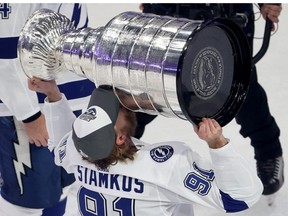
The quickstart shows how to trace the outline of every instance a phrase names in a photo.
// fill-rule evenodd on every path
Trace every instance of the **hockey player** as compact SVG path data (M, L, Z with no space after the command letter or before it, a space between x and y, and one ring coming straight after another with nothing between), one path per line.
M27 78L21 68L19 60L17 57L17 49L18 37L25 22L36 9L47 8L63 14L70 18L78 28L86 27L88 22L87 11L86 5L76 4L14 4L2 3L0 7L0 107L0 170L3 181L3 185L1 189L0 206L0 215L7 216L24 215L51 215L56 216L64 214L66 202L66 196L63 190L75 180L73 175L68 175L65 170L55 165L53 158L47 147L48 134L46 128L44 115L41 113L39 104L43 103L44 96L29 90L27 86ZM66 93L70 104L73 110L80 110L86 106L93 89L95 89L95 84L86 79L80 78L73 74L67 72L62 78L57 81L61 90Z
M48 96L45 100L44 110L46 117L49 136L49 148L54 151L56 165L64 167L69 173L74 173L76 179L79 183L78 196L79 215L127 215L148 216L171 215L184 216L193 215L193 203L201 204L208 207L217 208L225 212L237 212L247 209L257 202L261 195L263 188L261 181L253 172L245 159L235 151L231 142L223 136L222 129L214 119L205 119L194 129L200 139L205 140L209 146L212 163L192 150L187 144L175 141L156 143L149 145L132 137L135 130L135 113L129 111L122 106L112 91L100 87L93 92L87 110L77 118L73 114L68 105L65 95L60 93L55 81L42 81L38 79L30 79L28 85L31 90L42 92Z

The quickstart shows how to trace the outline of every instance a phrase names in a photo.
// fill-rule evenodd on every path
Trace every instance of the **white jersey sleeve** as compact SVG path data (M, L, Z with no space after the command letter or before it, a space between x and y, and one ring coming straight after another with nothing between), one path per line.
M81 156L77 151L73 144L72 138L72 125L76 117L73 112L69 105L66 95L62 94L62 99L59 101L51 103L45 98L43 110L45 115L48 134L49 134L48 145L49 150L54 153L54 160L56 165L61 166L69 173L73 172L75 167L72 161L76 161L81 160ZM67 148L67 143L72 146ZM67 152L69 152L69 157L67 156Z
M48 143L48 147L51 151L57 145L63 137L63 135L64 135L71 131L72 127L72 124L76 117L73 113L64 94L62 94L62 99L59 101L51 103L48 102L46 97L44 105L43 110L45 114L47 130L49 135ZM60 123L58 122L61 121Z
M259 199L263 191L263 186L261 181L257 176L255 171L251 169L251 165L233 148L233 144L229 144L221 149L210 149L210 153L212 161L212 165L215 175L215 182L219 189L224 207L225 210L230 209L229 212L233 212L234 207L237 210L233 205L234 200L243 201L250 207L256 203Z
M171 176L174 176L172 181L171 187L174 187L173 190L178 191L178 194L187 200L195 202L205 206L221 209L227 212L237 212L247 209L257 202L259 199L263 190L262 183L255 173L250 168L250 166L246 160L239 154L235 150L232 143L230 143L219 149L209 149L212 162L190 150L182 152L174 166L173 165Z

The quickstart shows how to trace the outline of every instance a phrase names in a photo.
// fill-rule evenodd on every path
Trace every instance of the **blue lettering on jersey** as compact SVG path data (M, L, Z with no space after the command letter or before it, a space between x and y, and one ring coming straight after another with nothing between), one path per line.
M193 165L194 169L200 173L201 173L201 175L205 177L207 179L211 181L213 181L215 177L214 172L212 169L208 170L203 169L199 168L195 162L193 162Z
M103 187L108 188L108 174L104 173L99 173L99 187Z
M99 172L95 170L88 169L87 167L79 166L77 168L78 174L77 178L82 183L103 188L116 190L119 191L128 192L143 193L144 191L144 183L138 179L126 176L122 176L117 174L111 174Z
M96 178L97 180L96 173L94 172L92 173L91 174L89 184L92 185L97 185L97 183Z
M215 176L213 170L207 170L203 169L198 166L197 166L195 162L193 162L193 167L196 172L191 172L187 174L184 180L184 186L190 190L198 193L199 195L204 196L208 194L212 186L211 187L211 183L215 178Z
M118 182L118 179L119 175L112 175L110 179L111 180L110 189L114 189L115 187L116 190L120 190Z
M135 187L134 189L134 192L137 193L143 193L144 189L144 185L139 179L135 179L135 185L139 186L137 187L139 188Z
M174 151L175 150L171 147L173 146L168 145L161 145L163 146L159 146L155 148L154 148L150 151L150 155L153 160L159 163L165 162L166 161L173 155Z
M79 175L78 176L79 181L81 181L82 183L83 179L83 175L82 168L81 170L79 165L77 168L77 170Z
M131 190L132 182L132 178L131 177L123 176L123 181L122 186L123 184L123 190L126 192L130 192Z
M9 19L9 15L11 12L11 5L10 7L8 3L0 3L0 9L1 19Z
M116 197L115 199L111 200L112 199L107 199L105 194L99 193L100 192L90 190L84 187L81 187L78 193L78 196L79 210L81 213L81 215L90 216L107 216L109 211L109 214L120 216L135 216L135 200L133 199L121 197Z

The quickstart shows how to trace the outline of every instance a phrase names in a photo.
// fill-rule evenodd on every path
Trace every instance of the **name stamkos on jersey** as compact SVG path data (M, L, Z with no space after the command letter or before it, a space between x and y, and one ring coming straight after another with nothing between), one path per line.
M153 160L159 163L165 162L166 161L170 158L171 158L174 153L174 149L169 145L164 145L156 147L151 150L150 151L150 155Z
M66 149L67 139L69 137L67 137L63 139L62 139L58 149L58 154L60 163L62 163L62 162L66 155Z
M79 165L77 167L77 174L75 171L75 175L76 179L88 188L91 187L96 187L104 189L113 190L121 192L139 194L143 194L145 190L145 184L142 180L128 176L103 172L83 166Z

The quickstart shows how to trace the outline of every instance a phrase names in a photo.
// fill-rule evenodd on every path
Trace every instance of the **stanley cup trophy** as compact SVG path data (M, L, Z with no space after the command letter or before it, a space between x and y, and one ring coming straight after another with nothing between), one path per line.
M35 12L27 21L19 37L18 52L23 70L28 77L35 76L47 80L56 79L64 72L71 71L94 82L97 87L104 85L112 86L117 97L124 106L132 111L163 115L169 117L177 117L198 124L203 117L215 118L222 127L233 119L239 110L245 98L250 80L251 64L251 56L246 38L239 26L230 20L218 18L207 22L132 12L125 12L115 17L105 26L94 29L90 28L75 30L70 20L62 15L46 9L42 9Z

